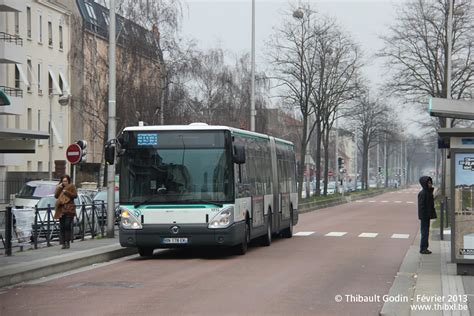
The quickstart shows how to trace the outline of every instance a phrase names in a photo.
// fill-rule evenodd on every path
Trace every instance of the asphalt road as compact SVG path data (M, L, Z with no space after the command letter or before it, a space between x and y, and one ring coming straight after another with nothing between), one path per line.
M245 256L234 256L225 251L195 250L157 250L151 259L142 259L136 256L51 280L12 288L0 294L0 315L168 315L181 314L218 315L266 314L279 315L378 315L383 305L383 295L387 294L409 247L412 243L418 230L416 203L417 188L413 188L300 215L300 222L295 228L296 235L290 239L276 239L270 247L253 246ZM374 302L357 302L362 299L370 299Z

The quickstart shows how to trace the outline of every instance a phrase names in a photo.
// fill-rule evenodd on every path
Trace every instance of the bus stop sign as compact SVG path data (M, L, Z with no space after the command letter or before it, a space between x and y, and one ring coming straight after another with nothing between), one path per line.
M72 164L76 164L80 162L82 158L82 150L80 146L78 144L74 143L74 144L69 145L66 151L66 157L68 161Z

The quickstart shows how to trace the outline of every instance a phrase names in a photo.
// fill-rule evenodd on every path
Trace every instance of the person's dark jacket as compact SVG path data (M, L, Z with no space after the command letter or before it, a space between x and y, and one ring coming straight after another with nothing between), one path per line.
M418 217L420 220L433 219L437 218L437 217L434 205L434 199L433 192L434 188L428 188L428 181L432 179L428 176L424 176L419 179L422 189L418 194Z

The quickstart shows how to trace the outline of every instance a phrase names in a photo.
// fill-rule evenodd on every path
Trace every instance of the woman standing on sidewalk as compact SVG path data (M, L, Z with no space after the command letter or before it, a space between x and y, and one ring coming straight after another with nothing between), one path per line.
M420 230L421 234L420 247L420 254L431 254L432 252L428 250L429 242L428 243L429 236L430 224L430 220L437 218L437 217L434 205L434 198L433 193L434 189L432 183L432 178L428 176L422 176L419 180L422 190L418 194L418 215L420 222Z
M77 196L77 191L75 186L71 183L71 179L69 175L62 176L60 181L56 188L55 195L56 200L54 218L60 220L60 243L63 243L62 249L66 249L70 248L70 244L72 227L73 220L76 215L76 205L74 204L74 200Z

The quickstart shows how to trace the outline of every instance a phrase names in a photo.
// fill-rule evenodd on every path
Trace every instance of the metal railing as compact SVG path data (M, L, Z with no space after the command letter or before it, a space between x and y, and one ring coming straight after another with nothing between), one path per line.
M20 37L16 35L9 34L4 32L0 32L0 40L12 43L14 43L21 46L23 45L23 39Z
M31 245L34 249L38 249L40 244L48 246L52 246L51 241L56 240L60 241L60 221L54 218L54 206L49 205L45 208L21 209L19 210L26 213L30 210L35 214L30 214L33 219L31 223L27 222L25 228L26 233L21 231L17 224L14 214L17 210L13 211L11 207L8 207L4 210L0 210L0 249L5 249L5 255L11 255L13 245L16 244L21 250L25 244ZM104 202L89 204L76 205L76 215L71 225L71 242L79 239L83 241L87 236L93 239L99 236L103 238L106 234L107 218L106 202ZM116 224L118 224L118 214L116 214ZM31 224L31 231L29 229Z
M5 94L15 97L23 97L23 90L18 88L14 88L5 86L0 86L0 90L3 90Z

